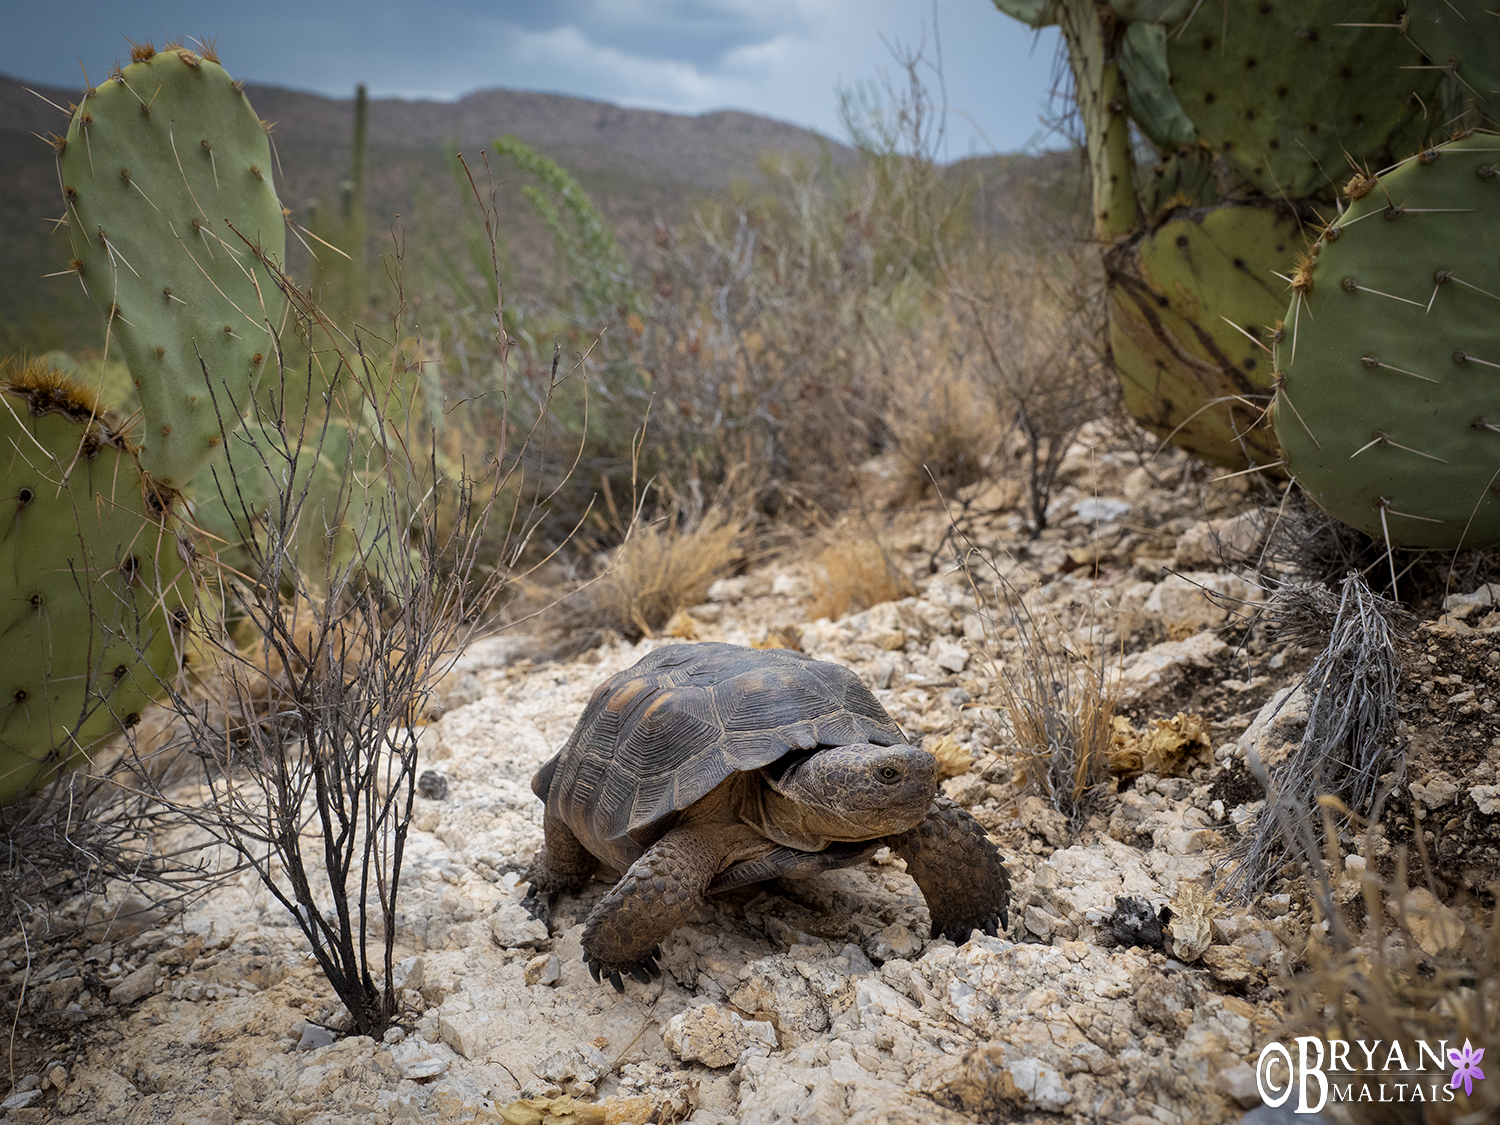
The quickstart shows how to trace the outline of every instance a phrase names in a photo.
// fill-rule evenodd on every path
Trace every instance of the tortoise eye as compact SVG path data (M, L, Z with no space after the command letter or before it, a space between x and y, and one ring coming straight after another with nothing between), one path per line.
M897 779L899 772L894 766L885 766L880 771L881 778L888 781Z

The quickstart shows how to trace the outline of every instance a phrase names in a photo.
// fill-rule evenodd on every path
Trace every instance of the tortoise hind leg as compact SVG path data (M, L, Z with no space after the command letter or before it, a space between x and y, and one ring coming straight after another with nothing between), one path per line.
M973 817L946 797L937 796L923 821L907 832L884 840L903 859L927 902L932 921L932 937L944 935L961 944L975 928L993 936L1008 926L1009 877L995 846L989 841L983 828Z
M543 896L549 904L561 893L576 892L586 885L598 866L598 860L584 848L575 835L560 818L549 811L544 815L544 843L524 877L532 885L527 897Z
M703 897L714 876L748 829L709 824L686 824L672 829L642 854L587 918L582 939L585 960L596 981L606 977L618 993L624 991L622 973L645 983L661 974L657 964L660 943L677 927L687 922Z

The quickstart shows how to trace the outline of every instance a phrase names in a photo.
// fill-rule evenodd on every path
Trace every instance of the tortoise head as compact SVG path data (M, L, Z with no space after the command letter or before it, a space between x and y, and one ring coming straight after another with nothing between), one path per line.
M813 841L820 837L827 841L861 841L906 831L923 819L936 793L938 778L936 759L924 750L905 744L886 746L864 743L833 747L821 747L809 753L791 753L761 771L771 792L766 795L766 812L776 832L767 833L776 838L783 834L800 838L804 847L822 847Z

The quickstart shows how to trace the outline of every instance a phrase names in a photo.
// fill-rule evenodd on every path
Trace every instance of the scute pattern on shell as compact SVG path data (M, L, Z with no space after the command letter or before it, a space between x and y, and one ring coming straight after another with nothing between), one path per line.
M896 746L906 739L853 671L787 650L753 652L723 643L666 646L607 681L595 692L570 739L533 783L538 796L554 804L588 848L626 865L667 828L672 815L697 801L734 773L767 766L792 750L861 743Z

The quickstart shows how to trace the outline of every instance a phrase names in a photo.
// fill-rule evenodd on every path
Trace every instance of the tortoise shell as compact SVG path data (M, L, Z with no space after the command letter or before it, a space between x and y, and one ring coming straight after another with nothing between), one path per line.
M676 815L736 773L761 769L791 752L854 744L899 745L908 741L863 683L850 669L785 649L757 650L716 642L661 647L597 688L567 743L535 774L533 790L590 852L621 871L673 826Z

